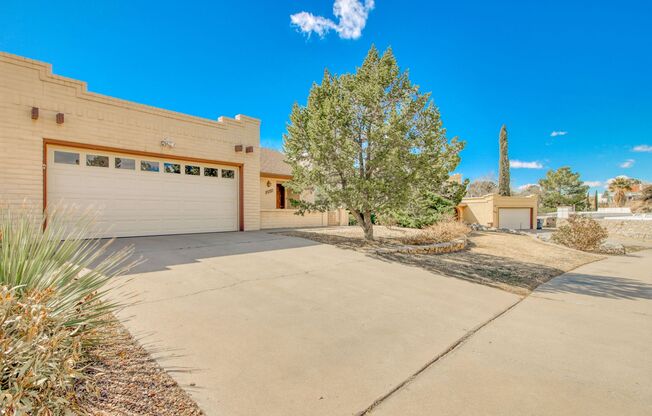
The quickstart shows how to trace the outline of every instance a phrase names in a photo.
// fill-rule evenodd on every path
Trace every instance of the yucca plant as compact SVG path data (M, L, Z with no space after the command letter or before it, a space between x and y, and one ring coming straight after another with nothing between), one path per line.
M111 319L110 313L121 305L106 298L111 280L125 272L136 263L127 261L133 249L126 248L112 252L107 249L111 242L93 238L93 215L89 212L79 214L69 209L59 209L48 213L43 220L41 215L27 209L16 211L5 209L0 211L0 362L2 366L0 377L0 415L56 415L79 414L75 409L74 385L84 377L85 351L94 344L102 341L102 329Z

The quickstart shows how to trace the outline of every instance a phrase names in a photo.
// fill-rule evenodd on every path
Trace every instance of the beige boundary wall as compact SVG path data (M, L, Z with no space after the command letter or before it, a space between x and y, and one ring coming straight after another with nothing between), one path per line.
M462 211L462 217L463 221L470 224L475 223L481 224L486 226L500 228L499 219L499 208L531 208L531 226L536 227L538 200L535 195L525 197L513 196L506 197L495 194L489 194L481 197L474 197L464 198L461 202L460 207Z
M325 212L312 212L301 215L296 215L297 210L293 209L263 209L261 212L261 229L289 228L298 227L316 227L329 226L348 225L348 212L343 209Z
M89 92L84 82L54 75L49 64L0 52L0 204L12 206L22 205L24 201L41 209L45 203L44 164L44 149L47 142L68 145L98 146L103 148L155 154L171 158L191 158L236 166L242 174L239 193L240 228L246 230L260 229L260 179L259 120L241 115L231 118L221 117L217 120L210 120L138 104ZM161 147L162 139L170 139L177 144L173 149ZM253 152L235 151L235 145L253 146ZM39 109L38 119L32 119L32 106ZM56 120L57 113L64 114L64 123L58 124Z

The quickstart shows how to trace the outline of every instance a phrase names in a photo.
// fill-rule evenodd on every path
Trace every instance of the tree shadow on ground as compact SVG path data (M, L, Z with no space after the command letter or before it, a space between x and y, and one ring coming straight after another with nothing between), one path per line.
M520 294L525 294L554 277L565 272L560 269L549 266L521 261L511 258L479 253L471 251L472 244L466 249L460 252L431 255L433 254L413 254L391 253L375 254L376 258L422 268L431 272L482 284L496 287Z
M390 261L421 268L434 273L495 287L515 293L526 294L538 286L554 277L565 272L561 269L547 265L525 262L512 258L485 254L472 251L474 246L473 242L469 242L465 250L452 253L436 254L379 253L377 249L402 245L394 240L380 238L372 242L366 242L362 239L346 237L323 233L299 231L282 232L282 234L296 237L307 238L321 243L334 245L341 248L350 249L363 252L370 256L385 261Z
M569 273L562 278L557 279L539 287L537 291L540 293L570 293L614 299L628 299L632 300L639 299L652 299L652 285L641 281L622 277L595 275L576 273Z

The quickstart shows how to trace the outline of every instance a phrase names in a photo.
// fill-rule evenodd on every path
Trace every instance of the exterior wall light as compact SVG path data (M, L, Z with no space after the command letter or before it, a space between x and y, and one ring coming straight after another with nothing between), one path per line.
M247 146L245 151L247 152L245 153L253 153L254 149L253 146Z
M31 112L31 117L33 120L37 120L39 116L39 108L37 107L32 107Z
M166 138L162 140L161 141L160 143L162 147L166 147L172 149L176 146L176 143L170 139Z
M56 116L56 123L59 124L63 124L64 122L64 114L62 113L57 113Z
M243 150L243 145L235 145L235 152L242 152Z

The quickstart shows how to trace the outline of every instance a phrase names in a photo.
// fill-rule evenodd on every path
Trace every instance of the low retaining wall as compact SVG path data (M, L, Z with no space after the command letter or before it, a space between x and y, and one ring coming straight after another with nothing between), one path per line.
M460 251L466 248L467 242L466 238L449 242L426 245L409 245L392 248L386 248L377 250L377 253L382 254L391 254L395 253L410 254L439 254Z
M609 233L626 237L643 240L652 241L652 219L641 219L637 220L633 217L630 219L598 219L599 224L606 228Z

